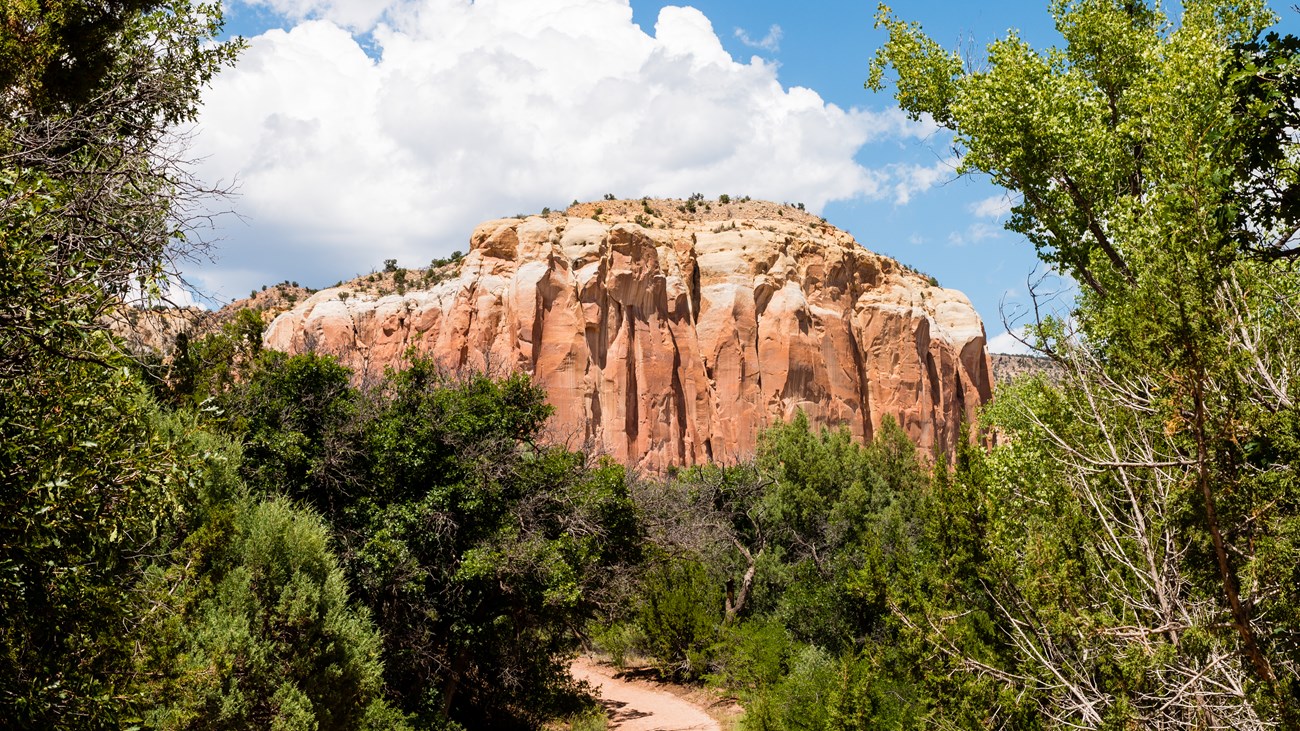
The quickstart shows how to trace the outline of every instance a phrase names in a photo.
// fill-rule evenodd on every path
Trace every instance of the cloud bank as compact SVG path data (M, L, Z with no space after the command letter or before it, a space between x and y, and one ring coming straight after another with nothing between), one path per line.
M900 203L935 183L939 170L870 170L854 158L868 142L928 135L933 128L903 120L900 113L839 108L808 88L781 86L776 65L756 57L743 64L728 55L707 17L691 7L664 7L651 34L634 24L628 0L258 0L297 24L254 37L237 66L218 77L205 99L196 141L205 179L237 181L239 194L232 204L248 223L227 223L219 262L196 273L201 284L221 298L240 296L256 285L289 277L317 285L370 270L389 257L414 267L464 246L473 225L484 219L555 208L612 193L621 197L738 194L804 203L815 212L831 200L893 198Z

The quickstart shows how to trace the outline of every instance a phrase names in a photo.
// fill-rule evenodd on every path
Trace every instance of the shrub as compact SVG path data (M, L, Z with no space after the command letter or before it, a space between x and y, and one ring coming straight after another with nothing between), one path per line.
M172 577L176 585L191 588L186 610L160 622L158 636L179 638L174 648L159 647L154 661L169 679L156 689L160 704L147 715L151 726L166 729L248 728L269 721L271 728L348 729L362 727L367 716L400 726L402 719L382 701L381 638L365 611L348 600L345 578L328 546L330 533L320 519L279 498L261 502L246 502L215 511L213 518L185 542L190 561Z
M550 718L573 712L583 694L567 674L567 659L576 642L570 629L583 625L594 611L593 600L608 577L620 575L638 554L639 529L620 467L606 463L593 467L579 454L536 446L537 436L550 412L542 391L521 374L499 381L480 375L453 378L428 360L414 359L402 370L388 371L374 390L360 391L349 386L349 372L329 357L268 355L244 383L243 394L227 406L249 447L248 474L259 484L310 504L330 518L342 545L350 584L384 628L387 697L427 726L451 718L469 728L535 727Z
M638 627L644 635L647 650L655 659L660 673L680 680L694 680L702 677L708 667L709 652L717 639L723 613L723 595L720 582L710 577L704 565L696 561L685 560L665 563L648 573L642 588L642 608L637 617Z
M825 651L815 646L804 646L792 659L790 672L776 684L754 693L746 694L747 708L744 724L745 731L794 731L798 729L830 729L830 715L828 705L833 690L837 685L837 662ZM834 728L875 728L871 726L842 725Z
M574 716L570 718L569 722L571 731L605 731L608 727L608 717L606 712L603 707L598 707Z
M755 690L777 684L789 670L791 659L800 649L780 620L769 616L724 627L714 652L713 669L710 679L717 684L738 690Z
M639 625L629 622L618 622L605 628L594 623L590 634L597 649L607 655L614 666L620 669L625 668L632 655L640 654L646 643L645 636Z

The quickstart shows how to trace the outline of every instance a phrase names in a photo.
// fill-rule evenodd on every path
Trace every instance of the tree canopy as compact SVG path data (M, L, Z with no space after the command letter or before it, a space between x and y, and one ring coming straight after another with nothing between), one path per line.
M1047 262L1082 285L1073 308L1033 323L1036 345L1066 366L1064 379L998 393L991 419L1011 442L990 457L996 476L986 486L1013 520L990 544L1007 572L989 589L1022 659L1014 666L969 668L1039 693L1044 714L1061 725L1136 723L1145 727L1261 727L1278 718L1294 724L1300 704L1291 577L1269 567L1296 564L1289 547L1298 521L1293 443L1297 388L1289 376L1297 346L1295 245L1295 39L1264 34L1276 19L1263 2L1185 2L1176 24L1157 5L1109 0L1066 0L1051 5L1065 47L1035 50L1013 33L989 46L986 59L970 65L882 6L876 20L889 36L872 65L869 86L882 89L892 69L898 104L915 118L925 114L954 132L964 171L984 173L1019 196L1007 228L1024 235Z

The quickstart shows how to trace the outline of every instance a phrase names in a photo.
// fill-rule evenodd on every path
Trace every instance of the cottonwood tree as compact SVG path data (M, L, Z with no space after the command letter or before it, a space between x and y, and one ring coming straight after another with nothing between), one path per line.
M1037 322L1038 344L1057 358L1066 373L1058 387L1042 384L1002 394L994 419L1012 442L993 456L1002 522L988 540L1006 570L987 590L999 603L1002 629L1019 648L1019 666L971 668L1037 693L1043 714L1060 725L1092 728L1119 723L1154 727L1248 728L1297 723L1300 652L1295 617L1297 494L1296 386L1289 377L1300 331L1295 328L1297 232L1294 40L1262 35L1276 19L1262 2L1186 2L1179 24L1146 2L1068 0L1051 4L1065 47L1038 51L1013 34L992 44L976 68L882 6L876 20L890 35L872 65L869 86L880 89L892 68L897 101L914 119L926 115L953 132L963 173L985 173L1018 196L1008 227L1032 242L1043 260L1081 284L1075 307L1061 320Z

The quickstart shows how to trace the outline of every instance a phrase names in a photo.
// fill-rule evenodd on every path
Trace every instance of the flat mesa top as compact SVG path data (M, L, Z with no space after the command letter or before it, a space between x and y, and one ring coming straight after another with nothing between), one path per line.
M551 211L547 216L590 218L597 215L606 222L633 221L652 227L679 222L729 221L739 219L766 220L787 220L795 222L825 224L823 219L800 208L798 203L781 203L750 199L746 197L730 198L725 202L718 198L707 199L697 197L686 199L642 198L638 199L618 199L576 203L563 210Z

